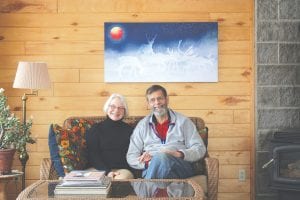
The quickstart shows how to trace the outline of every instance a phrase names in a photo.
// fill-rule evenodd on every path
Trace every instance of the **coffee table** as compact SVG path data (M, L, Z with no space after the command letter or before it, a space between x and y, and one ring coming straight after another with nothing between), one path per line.
M111 190L107 196L105 197L97 195L59 195L61 196L54 195L54 191L55 187L59 182L58 180L40 180L36 182L29 186L19 194L17 200L40 199L108 199L139 199L143 198L148 199L175 199L179 200L181 199L188 200L186 199L195 200L205 200L206 198L200 185L191 180L181 179L154 179L150 180L140 179L127 179L123 180L116 180L112 181Z

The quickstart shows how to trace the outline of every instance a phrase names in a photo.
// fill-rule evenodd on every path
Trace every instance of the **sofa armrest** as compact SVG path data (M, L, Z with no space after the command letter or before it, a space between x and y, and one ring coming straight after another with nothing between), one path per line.
M40 169L40 180L54 180L58 179L58 176L55 170L51 160L50 158L43 158L41 162Z
M205 159L205 163L207 179L207 187L208 199L211 200L217 200L218 190L219 172L219 163L218 159L209 157L206 157Z

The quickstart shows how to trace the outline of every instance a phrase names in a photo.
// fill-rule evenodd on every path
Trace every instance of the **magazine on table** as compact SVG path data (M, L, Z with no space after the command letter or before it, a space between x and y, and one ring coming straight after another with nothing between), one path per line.
M95 187L93 186L73 187L72 186L68 187L60 187L57 185L54 191L54 194L57 195L90 195L94 194L101 195L107 195L109 192L111 188L111 182L109 182L109 184L105 187L98 186L100 187L95 186Z
M105 175L105 171L100 171L80 170L73 170L65 176L61 182L56 185L54 192L55 195L70 195L91 194L105 195L109 192L111 184L111 178L106 176Z
M111 188L110 185L106 188L88 188L90 187L84 188L75 188L77 187L70 188L72 187L65 189L67 188L55 188L54 193L56 195L80 195L87 194L92 195L90 194L106 195L108 194Z
M88 170L74 170L66 174L66 176L62 179L65 181L100 181L104 176L105 178L105 171L100 171L92 170L94 171Z
M57 188L81 188L79 187L88 188L106 188L110 186L111 182L111 178L104 176L98 181L79 181L75 180L67 181L64 180L55 187Z

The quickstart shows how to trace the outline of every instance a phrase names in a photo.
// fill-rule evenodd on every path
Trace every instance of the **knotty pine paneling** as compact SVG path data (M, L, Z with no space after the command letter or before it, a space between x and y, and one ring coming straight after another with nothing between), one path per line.
M236 192L232 193L227 193L219 192L218 195L218 200L248 200L250 199L250 195L249 191L248 193L240 193Z
M219 52L223 52L220 54L249 54L251 50L249 47L249 41L219 41Z
M103 41L104 35L103 27L90 27L80 28L76 27L64 28L27 28L21 28L11 27L13 28L7 27L9 28L0 28L0 34L5 41L81 41L79 40L88 41ZM244 35L239 33L234 33L238 35ZM231 36L226 36L229 37Z
M202 117L205 121L208 127L210 123L219 124L219 123L232 124L233 122L233 110L228 110L220 109L222 110L213 109L209 110L203 109L197 109L199 110L193 109L187 110L175 109L179 111L179 112L183 112L185 115L190 116L197 116Z
M1 41L0 44L0 55L12 55L25 54L25 47L24 42L11 42Z
M23 93L31 91L12 88L16 68L19 61L44 61L48 63L50 77L52 81L51 88L46 90L39 90L39 97L29 97L27 104L27 117L33 116L32 135L37 138L37 144L28 145L30 156L26 171L26 186L39 179L39 163L43 157L49 157L49 153L47 141L49 125L54 122L61 125L68 116L95 115L103 115L102 106L108 96L112 93L118 92L124 94L128 101L130 115L145 115L149 112L145 100L144 93L151 83L104 83L104 41L103 28L104 22L218 22L219 32L219 81L215 83L162 83L167 89L170 95L170 107L188 116L198 116L204 119L209 129L209 152L211 156L219 159L220 164L219 199L224 200L251 199L251 172L253 165L251 158L254 120L253 111L254 104L253 87L254 72L253 67L253 12L253 1L249 0L188 0L129 0L125 1L115 0L24 0L20 1L2 0L0 4L0 87L5 88L9 103L17 116L21 116L21 97ZM238 171L246 168L247 178L245 182L238 182ZM14 168L21 169L20 162L15 157ZM10 190L11 198L16 191Z
M240 69L232 68L219 68L219 81L222 82L249 82L252 76L252 72L250 68L238 68Z
M218 137L216 138L223 137L250 137L250 127L249 123L245 124L233 124L233 122L227 123L229 122L223 121L216 120L209 123L206 123L206 124L209 128L209 137ZM206 119L210 119L205 116L204 118Z
M250 34L249 27L219 27L219 33L218 35L219 41L242 41L249 40L250 38Z
M30 174L30 178L27 179L31 179L38 180L40 176L40 170L39 172L40 168L40 165L31 165L31 166L26 168L26 174Z
M219 184L219 192L230 193L243 193L241 192L247 193L250 189L250 183L249 179L246 179L246 181L240 182L236 179L220 179Z
M15 27L86 27L102 27L104 22L112 22L116 21L123 22L186 22L217 21L220 27L227 26L248 27L252 27L251 14L247 13L242 13L238 10L233 13L213 13L189 12L185 12L157 13L153 13L149 12L141 13L140 12L132 13L121 12L115 13L102 13L92 14L88 13L82 14L78 13L70 14L64 14L60 13L52 14L40 14L38 15L29 13L25 13L19 14L20 13L9 14L5 13L0 15L0 26Z
M38 152L48 152L49 148L48 145L48 141L47 137L46 139L41 138L41 140L40 138L36 144L36 147Z
M24 0L20 1L14 0L5 0L7 1L2 0L1 2L0 0L0 12L3 13L9 13L13 12L24 13L53 13L57 12L57 1L53 1L49 0L48 1L42 0Z
M24 93L29 93L32 91L25 89L23 90L12 88L13 82L5 82L1 83L0 81L1 87L5 89L5 94L10 97L18 97L20 100L21 103L21 98ZM39 90L38 93L39 97L48 96L53 96L53 94L52 87L51 89L43 90ZM20 110L20 106L23 106L21 105L17 108L12 109L15 110ZM10 103L10 98L8 98L8 103Z
M35 123L31 130L32 134L33 137L41 139L47 139L48 137L48 133L50 126L51 122L52 123L49 119L49 123L47 124L37 124ZM61 124L62 123L58 124L61 125ZM39 152L34 152L37 153Z
M80 0L59 0L59 12L88 12L86 13L93 12L137 12L135 11L144 12L202 12L234 12L238 10L241 12L249 12L251 8L251 2L249 1L242 2L238 0L226 0L226 4L221 0L217 0L213 1L209 0L202 0L200 4L198 0L189 0L188 4L186 0L173 0L171 5L169 0L154 0L150 1L146 0L126 0L128 1L111 0L111 3L109 4L105 1L92 0L87 2ZM221 6L215 6L217 5L223 5Z
M249 67L250 70L252 68L251 63L251 54L221 54L223 53L219 51L219 55L218 60L219 68L240 68ZM253 77L253 76L254 75L250 76Z
M103 76L99 76L99 74L104 74L104 69L84 69L80 70L80 82L84 83L84 82L88 83L89 82L104 82L104 78Z
M43 61L47 63L49 69L55 68L56 69L62 69L60 68L69 69L98 69L102 68L103 70L103 55L19 55L15 56L13 55L1 56L0 54L0 69L16 69L17 65L20 60L29 61Z
M219 160L219 164L222 165L230 164L241 165L241 164L246 165L250 165L250 151L244 151L246 150L240 151L233 150L229 151L223 151L225 150L219 151L215 151L212 147L210 151L210 156L217 158ZM209 142L209 147L211 143L212 142Z
M79 79L79 69L65 69L61 68L63 69L49 69L48 71L50 78L52 82L56 82L60 83L67 82L80 82ZM13 79L14 80L16 72L16 69L0 69L0 78L1 82L12 83Z
M251 141L246 137L237 137L231 138L233 137L215 138L215 137L209 139L209 146L208 148L212 150L222 151L226 151L230 150L239 151L250 150L251 148Z
M82 83L54 83L54 96L75 96L80 94L86 96L107 96L111 93L121 91L124 95L133 96L144 96L145 91L149 84L141 83L142 84L130 83L115 83L111 84L107 83L88 83L84 82ZM250 95L250 83L244 82L220 82L218 83L203 83L200 85L196 83L184 83L176 85L174 84L163 84L168 88L168 92L170 96L176 96L185 95L189 96L206 95L204 96L213 95L217 96L222 95L235 95L246 96ZM225 99L223 104L230 104L230 98L227 103ZM234 97L232 97L232 101L234 101Z
M55 42L26 42L25 45L25 53L28 55L43 55L50 54L54 55L59 54L80 54L78 55L87 54L103 54L104 46L104 45L103 41L77 41L69 42L61 41L57 41Z
M251 118L250 116L251 114L249 110L235 110L234 113L234 123L243 123L241 124L245 123L249 123L251 122Z
M43 158L49 157L49 154L48 149L47 151L35 152L30 152L31 157L30 158L27 163L29 165L36 165L36 166L40 165L40 162L39 161ZM48 145L49 144L46 144L46 148Z
M67 69L61 68L59 69L50 69L48 70L51 81L54 82L62 83L67 82L80 82L80 74L79 69Z
M7 69L1 70L0 68L0 78L1 82L6 83L11 83L12 80L14 80L16 73L16 69Z
M237 178L237 176L239 169L245 169L246 173L246 178L249 179L250 175L250 169L248 165L221 165L219 169L219 177L223 179L233 179Z

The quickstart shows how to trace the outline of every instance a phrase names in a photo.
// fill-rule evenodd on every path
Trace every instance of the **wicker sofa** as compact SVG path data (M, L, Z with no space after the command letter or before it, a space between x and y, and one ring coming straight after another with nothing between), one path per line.
M196 163L195 164L195 171L197 174L200 169L202 170L201 175L197 175L190 178L201 185L208 199L213 200L217 200L218 189L219 169L219 164L217 158L211 158L208 153L207 153L204 159ZM40 173L40 180L53 180L58 179L58 175L50 158L43 158L41 162ZM65 120L63 124L64 129L72 129L72 124L76 119L77 121L84 120L88 120L93 122L93 123L102 121L107 117L103 116L78 116L74 117L70 117ZM205 124L202 118L196 117L189 117L193 121L205 143L208 144L208 129ZM143 118L142 116L135 116L133 117L127 117L124 121L135 127L139 120ZM134 172L135 178L140 178L140 171L137 170Z

